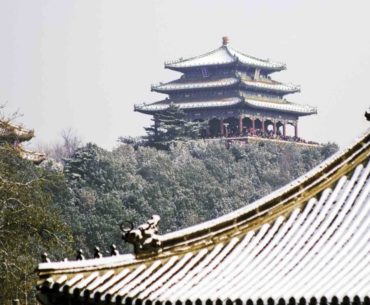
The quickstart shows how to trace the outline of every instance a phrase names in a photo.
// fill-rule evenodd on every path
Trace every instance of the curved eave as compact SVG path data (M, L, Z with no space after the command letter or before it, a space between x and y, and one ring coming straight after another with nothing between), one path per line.
M214 62L212 62L197 64L181 65L181 66L174 64L166 64L164 65L165 69L168 69L179 72L185 72L194 69L208 68L217 67L231 67L236 65L237 61L238 60L235 60L231 62L224 61Z
M242 101L242 99L237 97L238 98L227 98L219 100L196 101L190 102L183 102L185 103L177 102L172 103L177 106L183 110L198 109L217 108L224 107L228 107L240 104ZM163 104L157 103L150 104L148 105L144 104L138 105L134 105L134 110L140 112L147 114L151 114L162 111L166 110L170 106L171 102Z
M253 68L258 68L262 70L270 73L287 69L284 63L279 63L268 60L261 59L248 55L247 55L232 48L228 45L224 45L217 49L202 55L186 59L181 59L170 62L165 63L165 68L173 70L182 72L190 69L208 67L234 65Z
M269 60L263 59L248 55L236 50L228 45L225 47L231 56L237 58L238 65L255 68L258 68L264 71L271 72L279 71L284 70L286 69L286 65L283 63L274 62Z
M295 104L287 102L270 102L267 100L259 100L246 97L245 98L244 100L246 105L253 108L263 109L273 111L282 111L284 112L296 114L302 116L308 115L317 114L317 109L313 107L306 105Z
M278 93L283 95L300 92L301 91L299 86L289 85L277 83L269 83L254 81L247 81L243 80L242 83L244 87L248 89L252 89L256 91L261 91Z
M247 63L242 61L239 58L236 63L237 67L241 67L252 68L256 68L269 74L275 72L277 72L282 71L287 69L286 66L287 65L276 66L272 66L260 64Z
M235 61L231 62L213 62L198 64L181 65L181 66L174 64L166 64L164 65L165 69L168 69L179 72L185 72L194 69L208 68L217 67L233 67L231 66L250 68L257 68L270 74L270 73L282 71L287 69L286 65L280 66L275 66L277 67L264 65L259 64L245 63L239 60L240 59L235 59Z
M151 90L156 92L163 93L181 92L195 90L201 90L221 88L227 88L235 85L240 81L236 78L227 78L229 79L224 79L211 81L207 81L190 83L169 83L157 85L152 85Z

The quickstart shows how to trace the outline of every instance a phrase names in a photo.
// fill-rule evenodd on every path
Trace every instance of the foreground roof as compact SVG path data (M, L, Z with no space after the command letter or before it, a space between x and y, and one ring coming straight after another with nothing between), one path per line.
M274 62L267 59L262 59L242 53L243 52L238 51L227 44L225 44L220 47L210 52L194 57L186 59L181 58L177 60L168 62L165 63L165 67L171 69L177 70L181 70L191 68L211 66L224 65L228 65L237 63L244 66L265 69L265 70L278 71L286 69L286 65L282 63Z
M245 207L222 217L182 230L161 236L161 248L159 252L145 253L138 255L123 255L83 261L51 263L43 263L39 265L38 297L42 304L51 304L65 300L73 300L73 304L101 304L198 304L246 304L263 304L307 302L320 303L355 300L368 301L370 282L370 203L370 165L369 161L370 147L370 133L366 132L355 144L332 157L292 183Z

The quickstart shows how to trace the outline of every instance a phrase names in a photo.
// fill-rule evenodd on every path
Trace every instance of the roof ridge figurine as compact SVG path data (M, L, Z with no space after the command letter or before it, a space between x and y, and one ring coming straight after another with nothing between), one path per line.
M138 254L144 252L157 252L160 248L161 244L160 237L158 234L158 224L160 220L160 215L153 215L146 223L139 225L135 230L133 223L130 223L130 228L125 228L122 223L120 226L122 233L122 238L124 241L133 245L135 254Z

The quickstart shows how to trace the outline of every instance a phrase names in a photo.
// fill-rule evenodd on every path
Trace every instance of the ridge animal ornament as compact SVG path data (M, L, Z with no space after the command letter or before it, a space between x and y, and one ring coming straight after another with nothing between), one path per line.
M135 254L143 252L156 252L160 249L161 243L160 238L158 234L158 224L160 220L160 215L152 215L152 217L145 223L139 226L135 229L132 221L130 224L130 228L124 228L123 223L120 226L122 233L122 239L126 242L133 244Z

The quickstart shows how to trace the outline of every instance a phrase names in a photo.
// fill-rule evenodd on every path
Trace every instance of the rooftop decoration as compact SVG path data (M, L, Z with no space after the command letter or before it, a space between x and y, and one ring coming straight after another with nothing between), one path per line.
M242 53L230 46L229 38L224 36L220 47L210 52L197 56L165 63L165 68L177 71L183 74L179 79L169 82L152 85L150 90L169 95L166 99L151 103L138 104L134 106L135 111L155 116L154 118L174 104L184 111L188 121L202 121L207 123L201 132L203 138L227 137L240 138L254 136L260 136L299 141L298 130L298 117L316 114L318 110L314 107L290 102L284 96L300 92L301 88L297 85L281 83L272 79L270 74L286 69L286 65L266 59L262 59ZM290 133L288 127L292 127Z
M131 223L131 228L124 228L122 223L121 225L122 239L126 242L132 244L134 247L134 252L137 254L141 253L145 251L147 252L158 251L161 243L158 233L158 224L161 218L157 215L153 215L151 219L150 219L145 223L139 226L135 229Z

